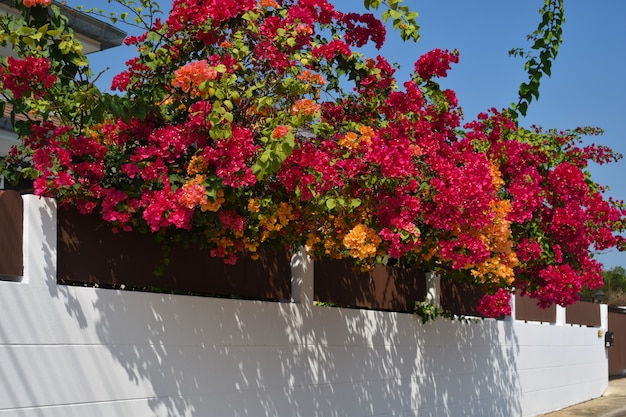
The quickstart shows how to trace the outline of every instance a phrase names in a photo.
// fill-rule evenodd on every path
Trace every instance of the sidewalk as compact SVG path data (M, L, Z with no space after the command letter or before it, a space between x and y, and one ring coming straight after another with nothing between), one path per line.
M609 385L606 391L601 397L557 411L537 416L540 417L579 417L583 416L596 417L626 417L626 377L609 381Z

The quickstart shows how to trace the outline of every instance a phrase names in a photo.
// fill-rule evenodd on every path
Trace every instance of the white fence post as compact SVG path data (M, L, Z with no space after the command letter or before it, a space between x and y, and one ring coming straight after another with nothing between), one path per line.
M511 312L510 316L505 316L505 321L515 322L516 318L516 295L514 289L511 293L511 297L510 302Z
M601 323L600 326L604 331L605 333L608 329L608 305L606 304L599 304L600 310Z
M566 308L561 306L557 304L556 307L556 314L555 325L559 326L563 326L566 325Z
M426 285L427 292L426 297L427 301L431 304L436 306L440 306L441 296L441 286L440 288L441 281L440 274L430 271L425 273Z
M292 276L291 280L292 294L292 302L309 306L313 305L314 295L314 264L310 257L309 257L305 248L300 248L300 250L294 254L291 260L291 264Z
M36 280L38 284L42 284L46 279L56 283L57 219L57 206L55 200L30 194L22 195L24 205L23 230L23 257L24 267L22 283L30 283Z

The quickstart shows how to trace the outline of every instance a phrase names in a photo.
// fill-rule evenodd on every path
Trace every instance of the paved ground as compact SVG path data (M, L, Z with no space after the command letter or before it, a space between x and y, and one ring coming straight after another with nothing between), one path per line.
M626 417L626 378L609 380L609 386L602 397L579 404L551 413L540 415L543 417L579 417L583 416L594 417Z

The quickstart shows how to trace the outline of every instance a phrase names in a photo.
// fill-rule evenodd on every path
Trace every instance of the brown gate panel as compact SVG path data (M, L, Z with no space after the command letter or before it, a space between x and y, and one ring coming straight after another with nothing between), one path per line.
M373 271L365 272L355 271L353 262L347 259L341 260L324 258L314 261L314 301L329 303L345 307L352 307L403 312L413 312L417 301L424 301L426 294L426 284L424 271L398 267L378 265Z
M622 376L626 375L626 311L614 308L609 308L608 319L608 330L614 333L614 345L608 349L608 356L609 376Z
M584 302L580 301L575 304L566 307L566 324L575 324L593 327L601 327L600 305L589 302Z
M456 315L481 316L476 310L478 304L485 293L478 285L473 284L460 281L456 279L441 277L441 291L440 304L443 309Z
M515 299L515 320L540 322L547 323L556 323L556 304L544 309L538 306L536 300L529 297L516 294Z
M17 191L0 190L0 280L17 281L21 281L23 273L23 201L21 196Z
M163 292L190 293L201 295L236 297L258 299L286 300L291 298L291 279L290 258L285 251L261 251L259 261L248 258L239 259L236 265L225 265L222 259L211 257L208 250L175 248L170 254L170 262L162 275L157 276L154 272L163 255L163 250L150 236L136 232L112 233L109 225L97 216L85 216L73 211L59 209L58 214L58 280L59 284L94 285L118 288L123 285L129 289Z

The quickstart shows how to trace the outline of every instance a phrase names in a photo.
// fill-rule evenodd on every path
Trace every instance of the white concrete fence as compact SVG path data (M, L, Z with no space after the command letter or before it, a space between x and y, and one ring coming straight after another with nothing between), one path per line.
M0 417L173 416L464 416L485 417L533 416L600 396L607 386L607 355L602 334L606 327L606 307L602 310L603 328L545 324L489 320L467 323L439 320L423 325L418 317L408 314L313 306L312 265L302 253L293 258L293 302L279 303L145 293L58 285L56 281L56 207L53 201L24 195L24 281L0 283Z

